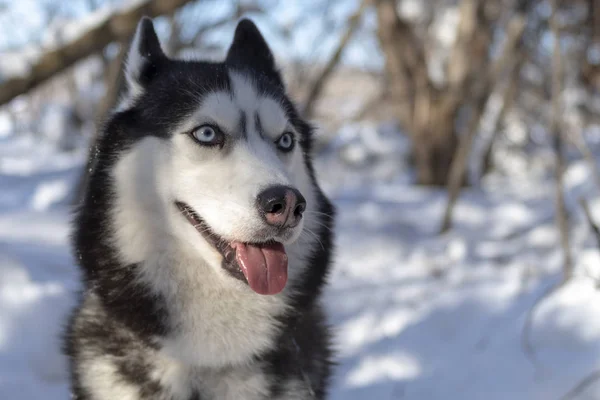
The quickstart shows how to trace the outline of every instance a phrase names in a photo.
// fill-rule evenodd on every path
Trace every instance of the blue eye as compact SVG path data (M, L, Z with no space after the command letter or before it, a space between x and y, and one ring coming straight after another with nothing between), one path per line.
M286 132L279 137L275 143L280 150L284 152L288 152L292 150L294 146L295 143L293 134L289 132Z
M191 136L199 143L203 145L211 146L216 145L222 145L224 141L224 136L221 131L217 128L211 125L203 125L194 129L190 132Z

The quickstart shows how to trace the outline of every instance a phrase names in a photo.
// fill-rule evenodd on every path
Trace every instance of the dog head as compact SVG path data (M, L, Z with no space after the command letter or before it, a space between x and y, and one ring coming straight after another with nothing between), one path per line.
M227 275L232 284L248 283L251 289L260 294L275 294L283 290L288 279L288 257L291 269L302 256L297 244L318 228L320 193L310 165L311 130L286 95L283 81L276 67L273 54L255 25L249 20L240 21L225 60L221 63L175 60L164 54L150 19L143 19L139 24L128 55L125 71L127 89L125 97L107 124L105 142L121 143L121 148L113 175L116 199L113 216L117 242L122 257L128 262L138 262L170 246L182 244L194 250L200 258L218 273Z

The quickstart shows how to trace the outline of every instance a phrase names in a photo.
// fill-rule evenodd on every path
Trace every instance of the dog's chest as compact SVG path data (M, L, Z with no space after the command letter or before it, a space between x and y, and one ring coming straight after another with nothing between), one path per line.
M181 263L176 270L171 272L171 284L161 290L169 300L170 332L160 340L163 350L168 356L185 364L202 368L220 368L227 365L240 365L246 363L256 355L275 346L275 340L280 328L278 319L287 309L285 294L273 296L262 296L252 292L249 288L227 276L222 276L207 268Z
M174 368L170 366L159 368L155 376L169 395L175 399L187 400L191 398L198 398L202 400L264 400L268 399L277 400L308 400L313 398L303 381L292 379L288 381L276 397L272 396L272 386L277 377L267 374L260 364L252 364L245 366L231 367L219 369L185 368Z
M240 399L249 400L310 400L314 399L302 381L296 380L291 380L285 384L283 389L278 396L273 397L270 390L273 378L263 374L250 372L248 373L240 371L229 376L213 380L209 378L205 380L203 387L200 391L200 399L222 400L236 400Z
M243 399L256 400L269 398L270 387L270 382L262 371L247 367L246 368L228 369L220 371L214 371L200 372L198 375L199 380L198 385L198 390L201 399L205 398L210 399Z

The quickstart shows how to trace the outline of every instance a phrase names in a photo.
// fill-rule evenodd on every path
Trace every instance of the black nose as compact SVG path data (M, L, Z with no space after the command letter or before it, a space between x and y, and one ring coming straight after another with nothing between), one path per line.
M267 188L257 195L257 206L268 224L279 227L293 227L298 224L306 207L306 202L304 198L298 190L289 186L275 185Z

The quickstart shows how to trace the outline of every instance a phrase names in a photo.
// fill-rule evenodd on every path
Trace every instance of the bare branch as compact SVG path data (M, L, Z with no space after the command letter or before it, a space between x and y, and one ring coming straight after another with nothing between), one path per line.
M191 0L147 0L138 3L134 6L117 11L101 22L93 25L86 31L74 39L68 41L46 51L30 65L29 70L25 75L12 76L0 81L0 105L4 104L18 96L30 90L84 58L100 51L111 42L126 40L134 33L138 20L143 16L153 17L167 13L189 2Z
M460 97L465 91L469 85L467 81L472 77L474 71L481 71L488 61L489 45L491 41L491 26L487 22L484 15L485 1L481 0L462 0L459 7L459 20L457 36L450 58L448 65L448 77L449 85L453 91L458 91L455 97Z
M553 135L553 146L556 158L555 165L555 191L556 221L560 236L561 245L563 250L563 255L564 281L568 281L572 276L572 263L568 227L568 216L564 199L563 182L563 177L566 167L566 163L564 155L564 144L561 126L562 102L562 86L564 71L560 39L561 35L560 28L557 22L557 17L559 4L559 0L553 0L553 12L550 23L554 38L554 42L552 68L552 108L551 131Z
M389 79L394 100L398 105L398 114L401 124L408 130L413 130L415 123L415 110L423 110L427 108L429 90L432 86L428 74L428 70L424 50L424 45L414 31L413 27L398 15L395 0L376 0L378 24L377 33L382 50L385 55L385 69Z
M366 117L376 108L389 97L389 93L385 90L381 90L380 92L373 96L368 100L364 103L363 107L356 112L352 117L351 121L360 121Z
M523 52L521 51L516 61L516 65L510 74L509 81L504 87L502 95L501 108L493 123L493 126L489 129L490 136L481 152L483 155L484 161L484 166L478 172L480 178L488 168L490 160L492 149L498 135L501 130L501 124L506 118L509 112L513 107L516 100L519 88L521 69L524 61Z
M441 229L441 233L445 232L451 228L452 222L452 215L454 207L459 195L466 169L469 154L483 114L489 98L501 74L509 63L513 63L512 68L515 68L515 56L522 41L521 40L526 24L526 14L518 12L510 21L507 30L507 35L501 55L495 61L490 71L488 76L483 78L483 82L478 94L475 97L473 114L469 122L466 133L462 137L456 154L451 165L448 183L448 200L444 215Z
M581 153L588 164L591 172L593 176L597 189L600 189L600 172L597 165L595 157L589 147L586 141L581 129L573 129L571 137L575 145Z
M312 116L315 104L323 89L325 84L339 63L344 50L356 31L359 25L361 17L370 0L363 0L359 8L348 20L348 25L345 32L332 55L320 74L315 80L310 89L304 107L304 115L308 117Z
M570 390L564 395L559 400L567 400L571 399L576 398L581 394L594 383L600 380L600 369L594 371L585 377L580 381Z
M581 205L584 212L584 214L593 233L597 242L597 246L600 251L600 229L593 219L586 200L582 197L579 201Z

